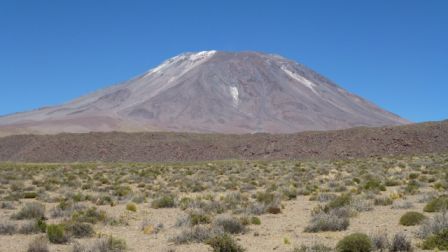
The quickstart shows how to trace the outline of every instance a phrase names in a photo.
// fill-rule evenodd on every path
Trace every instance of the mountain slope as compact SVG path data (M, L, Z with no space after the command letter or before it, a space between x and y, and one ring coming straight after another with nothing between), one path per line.
M171 58L159 66L136 78L115 86L110 87L85 96L63 105L1 117L0 122L0 134L23 133L48 133L104 131L175 131L198 132L242 133L266 132L275 133L287 133L311 130L329 130L363 126L401 125L409 122L363 99L344 90L325 78L304 66L279 56L252 52L233 53L229 52L205 51L197 53L187 53Z

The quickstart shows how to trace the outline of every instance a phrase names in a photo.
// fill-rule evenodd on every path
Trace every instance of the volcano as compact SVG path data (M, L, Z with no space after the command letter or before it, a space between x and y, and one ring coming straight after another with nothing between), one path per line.
M62 105L49 107L0 117L0 132L4 135L28 133L42 134L123 131L160 131L226 133L286 133L342 129L363 126L373 127L407 124L408 121L390 112L386 111L358 96L350 93L321 75L303 65L277 55L254 52L236 52L204 51L193 53L185 53L167 60L160 65L133 79L89 94Z

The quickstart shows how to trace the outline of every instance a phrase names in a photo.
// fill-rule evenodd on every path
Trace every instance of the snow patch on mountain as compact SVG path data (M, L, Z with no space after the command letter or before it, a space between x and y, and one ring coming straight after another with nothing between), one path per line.
M316 94L318 94L318 93L315 89L316 85L307 79L300 75L290 70L285 66L281 66L281 69L293 79L299 82L304 85L310 89Z
M231 86L230 89L230 93L232 97L233 101L233 104L235 107L238 106L239 100L239 92L237 87L235 86Z
M175 64L179 64L184 67L184 71L183 71L177 75L180 76L187 72L198 65L204 62L215 54L217 52L214 50L210 51L203 51L196 53L187 53L180 55L174 57L167 60L160 65L150 70L144 77L150 76L154 74L162 74L167 69Z

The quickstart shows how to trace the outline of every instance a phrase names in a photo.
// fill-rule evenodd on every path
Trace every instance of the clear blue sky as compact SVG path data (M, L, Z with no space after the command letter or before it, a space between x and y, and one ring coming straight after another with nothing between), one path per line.
M276 53L305 64L352 92L362 96L384 108L415 122L448 119L448 1L442 0L373 0L369 1L349 0L266 1L256 0L215 1L211 0L174 1L74 0L1 0L0 8L0 115L61 103L101 88L133 77L182 52L214 49L232 51L250 50Z

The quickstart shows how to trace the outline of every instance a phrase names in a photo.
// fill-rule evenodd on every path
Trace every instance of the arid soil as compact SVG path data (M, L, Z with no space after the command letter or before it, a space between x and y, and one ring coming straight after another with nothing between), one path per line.
M119 161L136 162L194 161L235 159L244 160L264 160L285 159L289 160L312 159L345 159L377 156L440 153L448 151L448 121L444 121L392 127L368 128L356 128L344 130L321 132L308 132L293 134L253 134L235 135L213 134L171 133L122 133L118 132L110 133L64 134L52 135L19 135L0 138L0 161L43 162L86 162L97 161L114 162Z
M37 246L33 241L38 237L50 251L72 252L85 251L112 251L94 249L102 240L113 236L116 251L177 251L222 251L210 245L209 239L228 236L247 252L269 251L296 252L318 251L323 252L335 251L338 243L346 236L355 233L365 234L373 241L377 241L373 250L337 250L342 251L423 251L426 241L438 232L439 228L448 228L448 215L443 210L448 204L446 192L448 185L448 154L433 154L425 156L411 156L330 161L226 161L174 163L56 164L0 164L0 252L23 251ZM414 223L404 222L401 217L410 212L420 215L424 218ZM37 220L44 220L46 228L40 229L36 226ZM63 230L58 234L51 230L58 226ZM396 246L402 250L388 250ZM318 244L322 249L311 249ZM404 239L397 240L397 234Z

